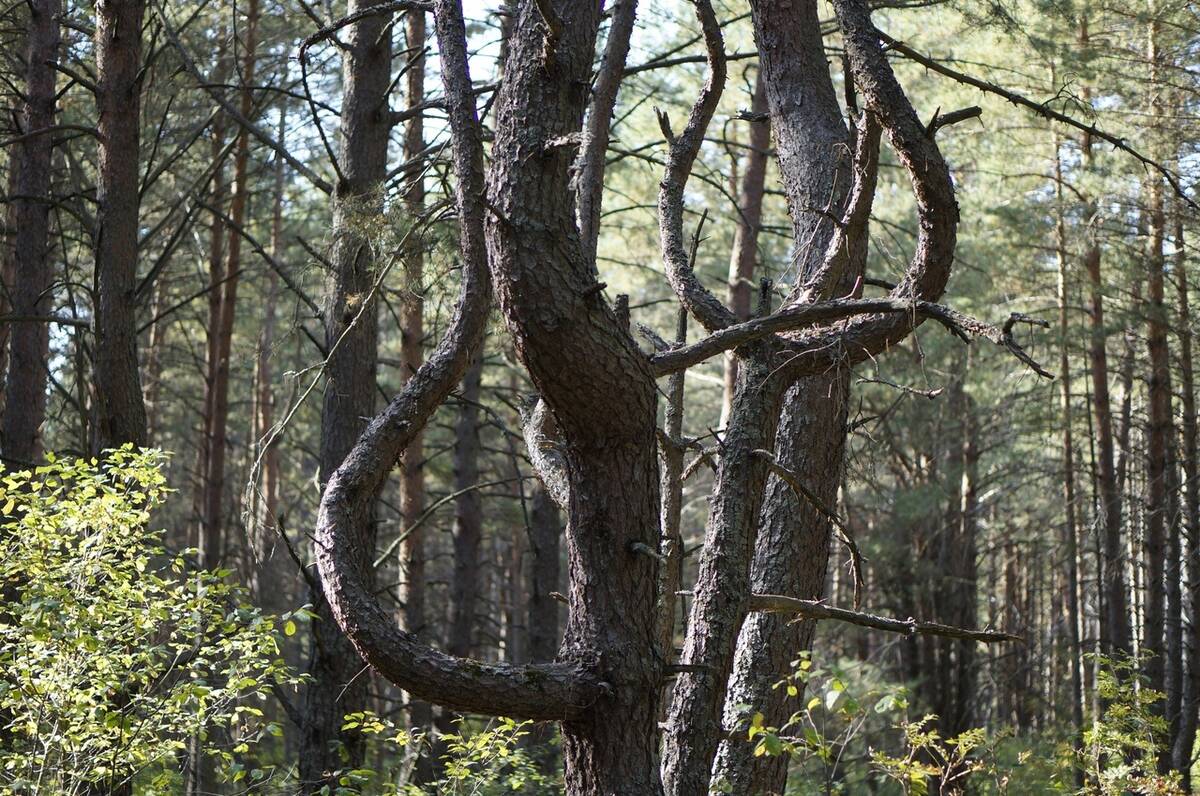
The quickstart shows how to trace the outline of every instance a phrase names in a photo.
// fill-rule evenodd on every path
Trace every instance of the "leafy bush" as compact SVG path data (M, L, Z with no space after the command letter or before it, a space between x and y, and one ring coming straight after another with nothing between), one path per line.
M536 796L561 793L561 781L540 771L523 745L532 723L500 718L478 724L465 719L457 719L458 732L440 736L439 741L444 751L440 758L441 768L438 780L422 787L407 782L413 763L418 755L428 753L432 745L424 733L398 728L390 721L370 712L347 715L343 728L358 731L392 749L396 753L387 757L399 761L394 770L383 772L367 769L342 773L338 787L329 796L350 796L354 794L380 794L384 796L498 796L505 794Z
M72 794L137 779L141 794L176 792L172 771L189 737L223 740L204 744L226 777L247 784L271 777L272 771L245 767L241 760L263 733L279 733L279 728L266 722L259 707L271 687L294 682L280 658L272 621L250 605L243 591L227 582L228 573L188 571L188 554L167 555L160 532L148 530L149 517L169 493L161 473L162 453L127 448L112 452L104 461L47 457L48 463L31 471L0 473L0 576L4 607L0 611L0 792Z

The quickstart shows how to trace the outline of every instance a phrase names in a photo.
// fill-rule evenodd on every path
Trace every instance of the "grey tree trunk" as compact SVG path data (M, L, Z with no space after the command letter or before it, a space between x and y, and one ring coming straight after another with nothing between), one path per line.
M392 122L385 110L392 68L391 15L372 13L349 27L343 59L344 93L341 118L340 179L334 195L334 237L325 307L326 343L330 350L321 425L320 478L324 484L345 458L373 415L375 402L378 321L373 286L375 271L372 244L362 236L362 216L381 212L380 184L386 175L388 138ZM333 620L324 594L311 595L318 618L314 621L309 667L313 680L306 694L304 729L300 753L300 775L305 793L319 793L324 786L336 787L333 771L361 766L364 752L360 735L341 731L344 715L365 708L367 677L360 675L365 665ZM357 543L367 551L375 551L374 503L370 503L359 518ZM371 0L352 0L350 13L372 6Z
M827 218L804 208L828 206L835 215L843 212L850 185L848 134L825 61L815 0L796 4L758 0L751 8L762 61L759 83L765 90L793 227L794 254L800 274L809 276L823 257L834 228ZM771 477L761 514L751 580L752 591L817 599L823 594L830 547L829 519L779 478ZM785 396L774 455L783 466L806 477L806 486L825 507L834 507L842 470L849 382L847 370L799 379ZM771 687L786 675L798 652L810 646L815 622L797 622L777 614L756 613L748 616L739 637L734 669L725 700L724 721L728 727L744 726L736 706L753 704L769 723L779 727L801 702L803 694L789 700L784 690ZM782 793L787 779L787 759L782 757L755 757L744 732L722 744L714 773L716 782L727 782L736 793ZM837 288L838 296L851 292L866 255L864 245L853 256L855 267L846 270Z

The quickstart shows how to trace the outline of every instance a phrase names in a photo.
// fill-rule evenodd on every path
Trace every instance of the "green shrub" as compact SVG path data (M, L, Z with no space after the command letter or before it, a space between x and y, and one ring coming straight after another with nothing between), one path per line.
M149 517L169 493L161 473L162 453L127 448L112 452L104 461L47 457L48 463L32 471L0 472L0 580L4 600L0 616L0 793L77 793L136 779L140 794L176 792L177 757L190 737L199 738L225 778L248 784L270 778L273 772L244 765L250 747L265 733L279 733L279 728L265 721L260 707L271 687L294 682L280 658L272 620L250 605L243 591L227 582L227 573L188 570L188 553L168 555L160 532L148 530Z

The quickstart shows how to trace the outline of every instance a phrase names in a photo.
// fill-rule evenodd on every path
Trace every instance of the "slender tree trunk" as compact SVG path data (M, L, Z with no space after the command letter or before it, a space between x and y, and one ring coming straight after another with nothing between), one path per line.
M416 373L424 360L424 317L423 312L424 244L419 235L414 235L405 254L405 278L409 287L402 308L402 366L409 376ZM422 526L408 532L401 548L403 578L401 594L405 629L428 641L430 637L426 603L426 533ZM425 508L424 434L418 433L405 451L402 461L401 492L401 512L405 528L413 528ZM424 101L426 18L423 9L405 14L406 45L414 55L406 77L406 100L411 111ZM424 211L425 195L423 166L414 164L406 182L404 201L411 223L416 223ZM404 153L410 161L424 149L424 117L416 112L407 122L404 132ZM418 728L431 728L433 716L429 703L409 700L408 722ZM423 784L433 778L437 761L426 755L418 759L414 780Z
M1067 559L1067 658L1071 689L1070 704L1071 718L1078 743L1082 741L1083 723L1083 706L1079 575L1078 564L1079 558L1074 439L1073 435L1072 376L1068 347L1069 335L1069 310L1066 226L1063 204L1063 189L1059 139L1055 134L1053 141L1055 152L1055 167L1057 204L1055 222L1058 304L1059 362L1063 494L1065 505L1064 545Z
M1168 447L1171 443L1172 417L1170 382L1170 361L1167 339L1167 321L1164 302L1164 266L1163 247L1164 227L1163 194L1160 180L1151 179L1146 192L1149 239L1147 254L1147 341L1149 361L1147 384L1149 408L1147 444L1147 498L1146 502L1145 571L1146 609L1141 649L1147 657L1146 670L1151 688L1165 690L1165 667L1164 662L1166 537L1169 514L1169 496Z
M376 273L372 242L363 236L363 216L381 213L380 183L386 177L388 140L391 124L386 105L391 76L391 14L368 14L348 28L343 59L344 94L341 117L340 180L334 196L333 242L325 310L326 344L330 349L321 428L320 479L323 485L348 455L375 410L378 315L373 286ZM360 735L341 731L344 715L365 708L367 679L362 661L335 623L323 594L311 595L316 609L309 672L313 679L307 691L299 767L304 793L317 794L326 786L336 787L335 770L360 767L365 753ZM376 537L373 503L357 521L362 549L374 552ZM349 11L353 13L372 6L372 0L352 0Z
M161 355L165 345L168 323L165 319L154 323L151 329L145 361L144 401L147 413L147 438L150 444L160 445L159 432L161 428L163 409L161 401L163 361ZM156 318L165 308L168 297L168 290L165 280L156 280L150 311L152 318Z
M727 302L739 321L749 320L751 313L754 270L758 252L758 235L761 224L766 172L770 142L770 127L766 119L768 108L765 80L761 71L756 77L751 110L755 117L750 123L750 133L743 171L738 204L739 215L735 229L729 270ZM737 374L737 361L731 352L725 355L725 387L721 426L727 425Z
M288 598L284 567L287 557L280 544L279 492L280 478L280 458L277 444L267 442L275 423L275 391L273 361L280 290L278 273L272 267L268 270L266 292L255 366L255 401L252 436L255 441L255 453L262 458L260 484L254 493L255 525L257 536L254 582L260 602L269 613L276 613L286 608ZM277 155L274 160L274 183L270 246L272 258L281 262L284 253L283 230L283 201L286 184L286 171L284 159ZM278 138L282 141L286 130L286 105L280 111ZM267 445L266 450L259 450L259 445Z
M16 174L10 218L14 225L11 279L5 280L11 291L11 313L29 319L11 325L7 379L4 390L6 407L0 427L0 450L11 465L36 462L42 455L41 427L45 417L49 350L49 324L31 319L50 314L53 276L49 216L51 198L53 133L35 134L54 126L56 111L56 72L61 36L59 16L62 10L62 0L30 0L25 65L24 101L20 113L20 135L26 136L9 151Z
M213 292L217 297L215 326L208 331L215 339L209 346L210 356L206 383L209 391L206 397L207 417L203 507L200 548L202 556L201 566L213 569L220 565L224 546L224 508L229 411L229 389L233 331L241 268L241 230L245 224L248 202L249 130L240 125L235 144L234 171L225 264L221 272L222 283ZM253 89L256 67L259 0L249 0L246 10L244 53L241 68L240 114L247 119L254 115Z
M461 405L455 431L454 464L455 518L453 535L454 561L452 588L452 617L447 650L454 655L467 658L472 652L480 571L479 552L483 527L482 500L478 490L480 441L479 436L479 409L483 360L480 354L469 367L462 384Z
M140 175L139 156L142 53L141 34L145 0L107 0L97 4L95 33L99 153L97 192L97 227L95 237L95 395L96 417L93 446L96 451L130 442L139 447L146 443L146 420L138 369L135 295L138 255Z
M1180 388L1182 408L1182 462L1185 481L1184 508L1185 535L1187 546L1187 599L1190 616L1184 643L1186 667L1182 684L1179 727L1173 750L1173 767L1180 772L1187 792L1191 792L1191 761L1200 715L1200 490L1200 435L1197 428L1197 410L1192 352L1192 339L1187 257L1184 243L1183 208L1177 207L1175 215L1175 270L1178 294L1180 362Z
M1122 496L1117 480L1114 449L1113 425L1106 346L1107 331L1105 321L1101 264L1102 251L1094 230L1089 226L1086 251L1083 260L1089 279L1091 313L1089 358L1093 391L1093 404L1103 531L1102 590L1105 620L1100 623L1102 651L1106 654L1131 654L1131 649L1124 571L1125 563L1122 541ZM1089 213L1089 225L1094 214Z

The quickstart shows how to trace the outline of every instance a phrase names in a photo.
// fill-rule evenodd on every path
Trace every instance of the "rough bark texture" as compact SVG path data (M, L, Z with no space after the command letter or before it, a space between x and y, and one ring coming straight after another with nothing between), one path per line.
M671 794L707 793L709 768L720 734L717 712L723 702L723 688L733 650L701 636L709 628L718 637L731 627L736 635L746 608L743 583L748 579L748 570L739 575L735 570L748 566L753 534L744 539L737 530L745 521L732 515L711 519L721 512L722 493L738 491L719 486L710 522L683 663L704 666L708 671L681 676L668 726L663 770L666 789ZM866 6L856 2L834 3L846 43L849 67L870 111L878 114L914 184L921 227L917 250L903 281L893 294L939 296L948 277L956 236L957 210L946 166L885 61ZM847 213L817 265L803 271L812 275L798 281L797 300L812 302L827 298L853 260L854 242L864 235L873 189L871 181L859 177L850 196ZM794 377L820 372L811 356L849 365L866 353L900 339L912 328L907 321L876 316L847 323L836 332L843 345L835 358L815 351L815 340L829 334L827 330L798 335L799 355L789 360ZM709 329L728 323L725 308L713 308L694 280L677 276L671 281L685 302ZM707 583L706 558L725 557L722 589ZM722 445L722 463L739 455L736 445ZM710 544L724 534L730 546L723 549ZM741 470L743 480L754 478L754 467ZM757 505L737 505L739 509L753 508L757 519ZM728 523L714 533L714 522Z
M849 137L825 62L815 2L792 4L760 1L752 4L752 16L762 59L760 89L765 95L777 140L781 173L792 216L796 265L803 270L814 252L823 256L834 231L826 216L799 209L823 205L836 215L844 213L850 183ZM771 477L761 515L751 577L751 591L817 600L823 594L831 533L827 518L778 477ZM834 506L842 469L848 388L848 369L797 380L785 397L775 451L776 461L804 478L807 487L825 508ZM739 636L734 668L725 701L724 719L727 728L743 727L736 705L752 703L774 727L782 725L795 707L775 684L786 675L796 654L810 645L815 622L795 622L778 614L755 613L747 617ZM737 733L722 744L714 772L715 781L728 783L734 793L782 793L786 784L787 760L780 757L753 757L753 744ZM846 270L838 286L839 295L851 292L866 255L865 237L856 243L855 266Z
M1182 462L1186 485L1184 500L1185 539L1187 544L1186 571L1190 620L1185 637L1186 668L1182 688L1179 725L1173 748L1173 768L1181 772L1187 793L1191 791L1191 759L1197 733L1197 722L1200 717L1200 435L1198 431L1194 372L1187 256L1184 241L1183 212L1178 207L1175 214L1175 230L1176 256L1175 267L1178 295L1180 360L1180 390L1182 409Z
M379 186L386 174L389 121L385 110L391 70L390 15L368 15L349 29L343 60L344 97L342 107L340 167L341 176L334 195L334 238L325 309L327 362L320 449L320 480L325 484L345 459L375 410L378 317L372 288L376 271L371 244L361 235L361 215L380 212ZM311 595L316 609L309 669L313 681L307 690L299 772L306 792L314 793L336 782L329 774L337 769L360 767L364 756L361 735L341 732L344 714L365 708L367 677L359 675L365 665L334 622L326 594ZM375 547L374 500L355 506L354 541L370 559ZM354 0L350 12L372 5L371 0ZM361 574L369 584L372 578L369 570Z
M55 81L61 34L58 16L62 9L61 0L31 0L25 59L24 101L19 117L21 139L9 152L15 175L9 218L14 226L11 270L5 280L11 293L11 313L31 319L50 315L53 265L50 259L49 216L51 196L53 133L36 134L54 126L56 110ZM35 462L42 454L41 426L45 416L49 345L49 324L29 320L12 324L2 424L0 428L0 451L13 467Z
M143 0L106 0L97 4L95 36L97 81L98 137L97 227L95 237L95 396L96 418L93 447L96 451L130 442L140 447L146 443L146 418L139 378L136 333L136 307L134 293L138 261L139 165Z
M1146 255L1147 279L1147 294L1146 298L1148 363L1147 394L1148 399L1146 528L1144 545L1146 557L1146 604L1141 652L1151 656L1145 665L1151 688L1162 691L1165 687L1164 645L1165 623L1165 595L1166 535L1169 518L1169 476L1167 465L1172 425L1170 383L1170 367L1164 299L1164 267L1163 244L1164 229L1163 194L1160 180L1150 178L1146 194L1148 217L1149 244Z
M785 384L772 378L768 347L760 344L757 351L739 350L740 368L728 425L721 440L721 452L692 607L681 662L703 670L683 673L678 678L667 726L663 763L664 785L669 794L708 794L712 761L722 737L721 709L725 703L725 689L733 666L734 652L750 596L750 568L768 469L765 461L753 451L773 449Z
M419 697L458 709L525 717L562 719L567 792L574 794L659 794L654 750L658 695L664 669L657 612L659 516L654 369L600 293L593 260L578 233L572 186L572 143L579 140L601 9L582 0L520 5L495 111L492 169L483 195L481 137L469 77L461 6L453 0L437 0L435 14L453 142L464 283L461 302L440 346L363 435L327 484L318 521L318 561L333 615L362 655L386 677ZM371 592L364 545L365 511L402 450L457 383L480 344L486 322L486 266L515 347L561 434L561 458L566 462L571 613L557 663L520 666L481 663L439 653L396 627ZM828 368L834 340L845 340L849 350L835 355L852 363L904 337L924 316L884 310L879 313L796 335L795 339L744 343L734 414L739 417L722 441L722 488L714 513L688 644L692 660L715 676L707 683L687 674L678 682L663 776L671 793L705 793L718 737L724 683L747 602L752 543L767 470L756 450L770 446L786 381L765 378L775 364L765 353L783 350L798 355L791 379ZM945 286L954 247L957 213L946 165L891 74L864 4L843 0L836 5L857 80L872 111L879 114L914 184L921 226L916 254L892 299L936 300ZM710 56L710 78L683 135L674 141L661 196L664 259L677 293L709 329L728 327L733 317L690 273L682 222L683 187L723 81L719 28L710 6L698 4ZM863 234L870 193L860 183L813 279L804 286L817 295L837 284L854 240ZM722 593L733 594L734 610L723 604Z
M559 660L588 664L611 688L583 714L563 723L567 791L580 794L654 794L660 789L653 763L657 697L663 661L648 653L655 646L657 560L636 552L634 545L657 546L659 506L655 441L655 385L647 362L596 288L595 266L580 240L570 188L571 151L555 142L580 131L600 11L598 4L571 0L555 5L560 31L551 31L533 2L521 3L496 109L496 134L488 193L491 207L487 238L497 297L521 360L557 421L570 476L568 543L571 575L570 616Z
M367 428L327 484L318 518L318 563L333 616L355 648L381 675L419 697L458 710L508 716L541 719L581 717L606 692L602 682L580 662L519 666L483 663L440 653L397 627L392 617L380 606L370 585L368 555L360 540L368 519L366 512L407 445L459 381L484 338L491 293L483 218L485 210L482 135L473 100L461 7L449 0L440 0L435 12L453 142L453 165L458 181L454 191L460 219L460 255L463 264L459 303L441 341L416 374Z

